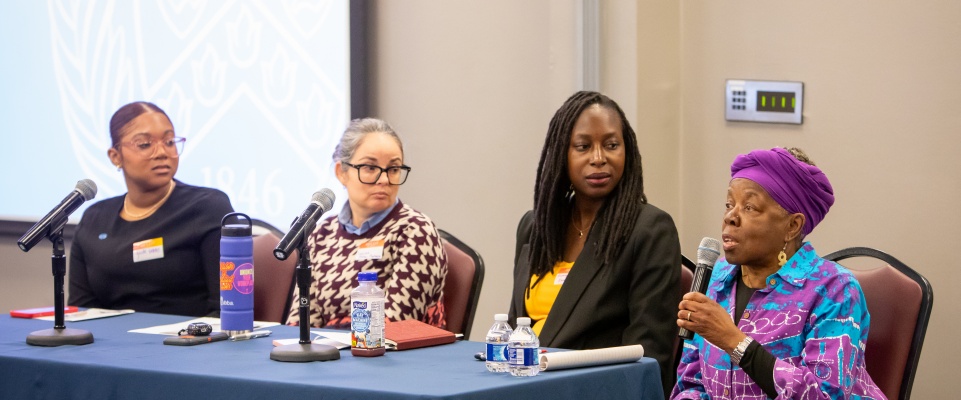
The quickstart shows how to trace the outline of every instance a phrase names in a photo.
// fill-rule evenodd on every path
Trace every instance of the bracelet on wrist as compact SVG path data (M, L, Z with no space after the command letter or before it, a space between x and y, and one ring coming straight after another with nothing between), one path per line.
M750 336L746 336L729 354L733 365L740 365L740 362L744 355L748 347L754 340Z

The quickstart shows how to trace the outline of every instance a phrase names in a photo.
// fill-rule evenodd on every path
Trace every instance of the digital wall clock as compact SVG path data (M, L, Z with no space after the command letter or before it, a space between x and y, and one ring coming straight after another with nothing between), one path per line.
M726 80L726 87L725 118L730 121L743 121L798 124L802 124L803 96L803 82L781 81L734 80Z

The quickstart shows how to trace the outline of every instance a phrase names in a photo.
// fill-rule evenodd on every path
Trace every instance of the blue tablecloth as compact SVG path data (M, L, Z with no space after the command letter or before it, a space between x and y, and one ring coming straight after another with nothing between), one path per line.
M657 363L648 357L634 363L568 370L544 372L535 377L521 378L487 372L482 362L473 359L473 354L484 349L484 343L463 341L447 345L389 353L382 357L368 358L352 357L347 349L342 351L340 361L297 363L276 362L269 359L273 339L298 337L299 329L285 326L272 327L273 334L268 338L234 342L224 341L189 347L162 345L163 336L133 333L128 330L187 321L188 317L140 313L110 318L68 323L66 327L87 330L93 334L95 343L82 346L39 347L27 345L25 339L30 332L54 327L51 321L20 319L0 315L0 399L100 399L123 398L174 400L340 398L419 399L436 398L481 399L624 398L663 399Z

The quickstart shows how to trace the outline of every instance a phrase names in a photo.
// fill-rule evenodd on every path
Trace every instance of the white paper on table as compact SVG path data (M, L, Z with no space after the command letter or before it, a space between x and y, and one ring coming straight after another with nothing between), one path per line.
M351 334L348 332L313 331L312 331L310 333L317 336L312 341L313 343L332 346L338 349L345 349L350 347L351 339ZM299 343L299 338L295 338L291 339L277 339L273 340L273 346L279 346Z
M98 308L87 308L89 309L64 314L64 322L73 322L124 315L134 313L135 311L131 309L114 310ZM36 319L51 321L55 321L55 316L36 317Z
M549 353L540 355L539 370L544 371L611 364L631 362L635 362L642 358L644 354L643 346L639 345L624 346L586 350L569 351Z
M181 329L186 329L190 323L201 322L211 325L213 332L221 331L221 323L219 318L205 317L201 317L177 323L131 330L127 332L134 333L156 334L167 335L177 335ZM280 324L275 322L254 321L253 329L256 330Z

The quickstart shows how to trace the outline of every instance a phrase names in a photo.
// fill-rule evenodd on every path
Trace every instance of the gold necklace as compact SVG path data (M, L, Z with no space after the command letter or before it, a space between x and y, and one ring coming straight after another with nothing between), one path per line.
M162 198L147 210L139 215L136 215L128 211L128 206L129 196L125 196L124 202L123 211L126 215L132 219L136 220L141 219L151 214L169 198L175 185L175 181L171 180L170 184L168 186L168 190L164 197Z
M575 218L573 210L572 209L572 214L571 223L574 228L578 231L579 235L579 237L583 237L584 232L579 228L575 222ZM593 220L591 223L592 226L593 222Z

